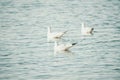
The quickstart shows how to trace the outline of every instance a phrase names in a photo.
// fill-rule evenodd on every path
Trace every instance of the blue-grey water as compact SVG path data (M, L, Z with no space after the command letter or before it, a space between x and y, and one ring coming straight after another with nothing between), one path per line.
M120 0L0 0L0 80L120 80ZM54 51L53 49L54 43L48 43L46 38L47 30L47 26L51 26L53 31L63 31L68 30L67 34L65 34L63 38L63 42L77 42L77 44L71 49L71 53L57 53L57 55L54 55ZM94 35L88 36L82 36L80 32L81 28L81 23L86 22L86 25L94 28Z

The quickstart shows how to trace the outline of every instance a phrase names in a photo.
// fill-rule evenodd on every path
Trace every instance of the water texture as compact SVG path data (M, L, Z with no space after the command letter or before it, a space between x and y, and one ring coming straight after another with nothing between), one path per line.
M120 80L120 0L0 0L0 80ZM47 30L47 26L51 26L53 31L63 31L68 30L67 34L65 34L63 38L63 42L67 43L68 42L77 42L77 45L74 46L69 53L58 53L54 56L54 51L53 49L54 43L48 43L46 38ZM82 36L80 32L81 28L81 22L85 22L86 25L94 28L94 34L90 36Z

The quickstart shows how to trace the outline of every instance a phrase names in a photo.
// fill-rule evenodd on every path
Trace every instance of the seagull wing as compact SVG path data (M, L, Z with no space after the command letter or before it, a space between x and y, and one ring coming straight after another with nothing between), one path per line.
M54 38L61 38L66 32L67 31L63 32L57 32L51 33Z
M65 46L65 51L69 49L75 45L76 45L76 43L72 43L71 45L70 43Z

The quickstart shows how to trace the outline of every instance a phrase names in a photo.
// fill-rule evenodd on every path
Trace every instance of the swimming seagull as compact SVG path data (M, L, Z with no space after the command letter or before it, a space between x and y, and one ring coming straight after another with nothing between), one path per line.
M60 32L51 32L51 27L48 27L47 38L48 43L49 42L53 40L54 42L54 40L58 40L62 38L61 37L68 31Z
M95 28L86 27L84 23L82 23L81 28L81 34L84 35L91 35L94 29Z
M58 44L55 40L54 47L54 52L65 51L69 51L70 48L77 44L78 43L74 43L62 44Z

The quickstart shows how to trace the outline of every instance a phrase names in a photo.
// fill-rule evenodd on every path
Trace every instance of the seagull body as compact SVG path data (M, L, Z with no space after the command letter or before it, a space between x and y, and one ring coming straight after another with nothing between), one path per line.
M61 32L51 32L51 28L49 27L48 26L47 38L49 43L51 40L57 40L61 38L67 31Z
M95 28L86 27L84 23L82 23L81 32L82 35L91 35L94 29Z
M76 44L77 43L73 43L71 44L72 43L64 44L57 44L57 42L55 42L54 49L55 52L60 51L70 51L68 50Z

